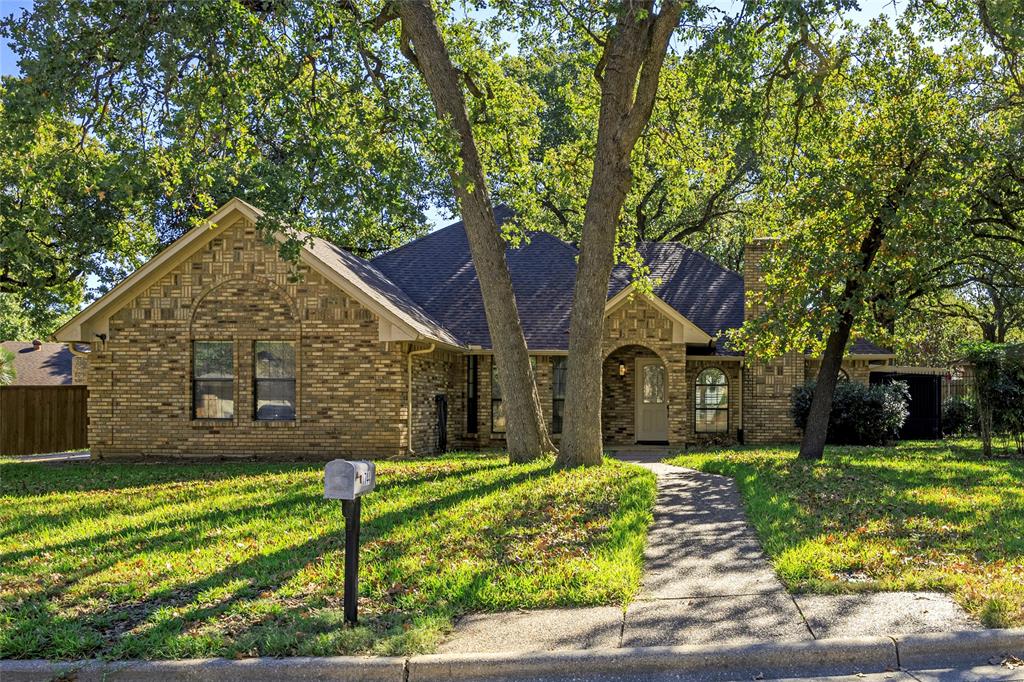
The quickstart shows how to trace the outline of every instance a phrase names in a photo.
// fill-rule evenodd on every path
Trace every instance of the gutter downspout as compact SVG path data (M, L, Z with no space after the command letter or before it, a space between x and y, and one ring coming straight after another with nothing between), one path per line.
M435 350L436 344L431 342L428 347L424 349L409 351L407 355L408 370L407 423L407 435L408 441L407 450L407 454L414 455L415 453L413 446L413 356L418 355L431 353Z

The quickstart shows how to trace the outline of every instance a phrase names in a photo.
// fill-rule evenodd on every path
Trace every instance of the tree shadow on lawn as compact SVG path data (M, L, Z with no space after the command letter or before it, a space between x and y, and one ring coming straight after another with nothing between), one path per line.
M72 466L58 466L28 462L0 461L0 496L14 499L54 494L118 490L136 488L141 492L153 487L161 488L174 483L214 482L230 480L238 477L323 471L326 462L267 462L228 459L221 461L162 461L158 462L128 461L123 462L103 460L79 463ZM425 480L456 470L500 468L508 463L496 454L452 453L436 460L424 459L376 460L377 467L388 469L388 475L409 482ZM407 469L418 473L411 476L399 475Z
M279 639L288 630L287 622L301 622L314 629L333 628L338 624L332 616L318 626L307 602L336 603L340 609L340 580L335 588L283 601L272 594L305 568L320 563L333 553L340 567L344 551L339 510L333 527L321 525L311 531L319 534L311 540L247 558L200 579L150 592L144 599L123 601L92 592L75 604L59 604L62 593L73 584L99 574L125 559L116 548L134 548L136 553L152 549L177 551L194 546L196 538L193 530L170 531L176 523L154 525L168 530L155 539L109 533L103 550L93 554L101 557L55 587L18 598L11 606L8 629L0 639L4 645L0 657L32 657L71 658L90 655L159 657L235 653L232 642L251 629L265 626L268 619L285 626L267 631ZM468 501L549 473L545 470L529 471L459 488L457 492L374 516L372 495L366 499L363 533L367 546L405 525L430 527L430 519ZM191 527L204 522L218 525L236 519L235 528L267 516L267 505L241 509L207 512L197 518L178 521ZM284 514L323 501L318 494L297 492L271 505L276 513ZM237 616L227 629L240 628L235 634L188 637L187 631L228 616ZM399 497L418 483L416 476L391 484L382 477L380 492L390 491ZM487 472L491 467L433 475L432 479L461 479ZM278 643L257 641L252 645L258 653L283 653ZM222 592L228 595L212 604L192 603L199 595ZM386 631L395 627L394 613L388 614L386 609L377 625ZM253 620L244 614L261 603L268 613ZM365 645L369 634L355 638ZM92 538L75 546L86 546L98 538ZM294 651L294 641L284 649Z
M107 562L90 563L77 570L72 566L55 566L65 577L61 582L62 587L70 586L117 563L124 550L129 549L139 552L157 546L166 553L178 552L192 548L197 540L196 527L220 529L232 522L289 514L303 505L314 510L319 503L329 505L318 509L321 513L337 505L324 500L319 486L312 490L309 482L296 482L283 489L276 489L274 502L209 510L167 520L155 520L136 526L126 524L108 532L91 534L74 540L0 554L0 566L11 568L17 562L25 559L88 548L92 559L101 557L110 558ZM378 492L396 488L408 489L428 480L451 484L496 467L479 467L406 477L383 474ZM98 503L89 512L76 514L75 522L85 522L105 519L110 514L109 505ZM172 499L161 499L138 511L136 515L158 512L165 508L173 508L179 501ZM249 497L268 482L254 479L241 490ZM45 521L37 521L23 526L18 534L46 528ZM375 498L368 498L368 518L372 518ZM189 530L176 530L184 524L188 524ZM57 516L61 521L68 522L64 516ZM233 523L237 528L245 524Z
M133 515L148 511L158 504L163 505L171 484L211 484L245 481L232 490L235 495L265 492L266 475L315 473L319 486L323 465L268 463L224 462L180 466L175 464L141 465L140 481L120 481L123 476L110 476L135 464L101 464L89 465L90 478L82 485L73 485L75 475L80 481L83 471L77 472L63 481L57 481L51 490L29 492L17 480L45 476L47 472L43 465L16 463L13 472L22 476L4 478L5 471L0 464L0 495L13 498L15 506L21 498L96 492L123 492L132 495L129 502ZM501 460L466 458L455 463L441 462L384 462L379 478L382 484L400 484L408 486L454 476L463 477L505 466ZM48 513L31 512L20 522L8 521L0 531L0 540L32 531L43 531L68 523L69 514L66 510ZM75 499L73 516L75 520L103 519L111 514L111 502L102 498L94 502ZM137 508L148 500L156 500L149 507ZM49 479L43 478L36 487L45 487ZM172 521L165 524L155 522L152 527L176 524ZM22 495L13 494L12 490L21 487ZM15 555L0 555L0 564L3 559ZM307 488L306 482L297 485Z
M1024 506L1014 486L1006 487L1015 477L1011 471L986 459L980 463L994 466L957 468L955 461L947 461L948 466L927 466L927 458L921 458L921 466L913 467L900 458L887 462L877 456L877 450L845 448L841 453L827 453L824 462L805 462L795 459L714 459L709 469L735 478L743 491L750 514L770 555L777 556L823 537L844 534L868 540L911 542L922 552L931 548L968 550L981 560L1016 559L1024 554L1024 540L1013 534L1024 516ZM872 525L882 525L875 536Z

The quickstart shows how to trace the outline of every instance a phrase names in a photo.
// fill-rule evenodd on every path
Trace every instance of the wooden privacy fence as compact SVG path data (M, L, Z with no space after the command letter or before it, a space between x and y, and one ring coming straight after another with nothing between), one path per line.
M0 455L18 455L57 452L88 447L87 432L87 390L85 386L62 385L58 386L0 386Z

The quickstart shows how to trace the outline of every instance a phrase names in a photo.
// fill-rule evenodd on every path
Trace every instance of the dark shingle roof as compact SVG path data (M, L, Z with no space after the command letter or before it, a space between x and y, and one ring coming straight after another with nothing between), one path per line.
M856 338L851 345L849 352L851 354L876 355L892 355L893 351L877 345L861 338Z
M744 285L741 275L713 262L706 256L675 242L643 242L637 248L649 269L651 280L662 282L653 286L653 292L685 317L711 336L716 337L724 330L742 326L744 314ZM609 289L611 297L630 284L631 274L629 267L620 265L614 269Z
M419 333L431 339L454 345L463 345L459 338L424 310L404 291L369 262L336 246L322 238L312 237L307 248L314 256L344 279L358 287L379 304L383 306Z
M491 347L479 286L462 222L457 222L376 258L371 262L429 314L468 344ZM521 248L509 248L506 255L528 346L533 349L566 349L578 249L546 233L533 232ZM662 280L653 290L671 306L712 336L743 323L743 281L739 275L712 262L708 258L677 243L645 243L640 245L640 252L650 268L652 278ZM620 266L614 270L608 296L613 296L629 285L631 276L628 268ZM500 224L512 216L511 210L500 208L495 212Z
M490 348L491 344L480 290L463 223L459 221L372 259L372 264L386 279L402 290L426 315L466 344ZM744 320L744 281L739 274L720 265L700 253L675 242L643 242L638 248L654 280L661 280L652 289L665 302L712 337L718 338L716 353L732 354L722 336L725 331L741 326ZM568 345L568 332L578 249L546 233L530 232L528 242L505 253L527 344L533 350L565 350ZM621 265L614 268L609 289L609 299L631 283L631 269ZM861 354L883 354L889 351L857 338L850 352ZM494 212L499 226L514 215L510 209L499 206Z
M372 264L406 292L415 303L467 344L490 347L491 343L475 268L470 253L464 227L461 221L441 229L373 259ZM528 346L534 349L567 349L569 316L574 283L576 249L549 234L534 232L520 248L509 248L506 256L516 296L516 300ZM495 212L499 225L509 219L513 213L500 206Z
M4 341L0 346L14 354L15 380L13 385L61 385L72 384L72 354L63 343L42 343L39 349L35 349L32 342Z

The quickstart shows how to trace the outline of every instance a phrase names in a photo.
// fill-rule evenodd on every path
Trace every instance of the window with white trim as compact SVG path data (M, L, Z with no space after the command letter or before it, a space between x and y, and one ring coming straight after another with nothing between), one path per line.
M728 431L728 381L724 372L718 368L708 368L699 373L696 381L695 402L695 433L723 433Z

